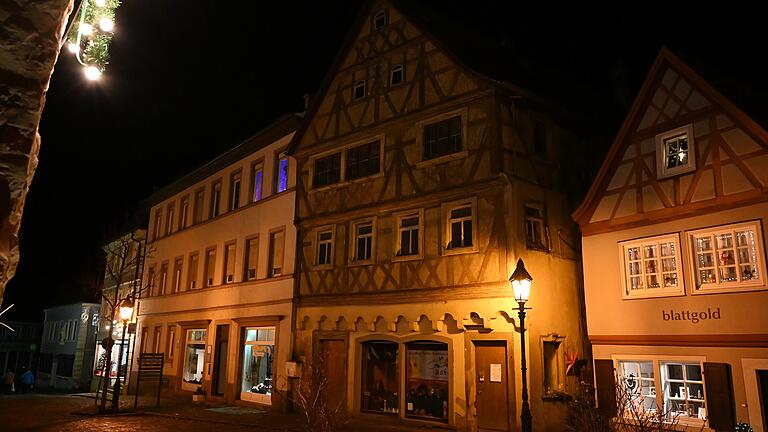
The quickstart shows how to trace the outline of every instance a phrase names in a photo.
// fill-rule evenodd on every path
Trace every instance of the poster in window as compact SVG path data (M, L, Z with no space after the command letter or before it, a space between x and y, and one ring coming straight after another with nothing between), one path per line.
M446 345L438 344L441 346L428 349L420 349L418 345L413 349L407 350L407 393L406 397L407 407L406 416L432 418L446 421L448 417L448 353Z

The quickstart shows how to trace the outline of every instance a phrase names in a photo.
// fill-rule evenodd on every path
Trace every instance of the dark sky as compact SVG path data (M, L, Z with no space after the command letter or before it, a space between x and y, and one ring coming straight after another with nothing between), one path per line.
M12 318L41 319L42 308L88 298L100 266L98 249L140 199L233 146L284 113L303 110L302 94L314 92L331 64L362 2L352 1L271 2L259 1L128 0L119 9L107 73L96 84L85 80L78 65L65 50L56 65L41 123L42 147L39 166L28 195L20 235L22 257L16 276L8 285L4 304L17 303ZM728 3L711 12L703 2L681 5L639 3L632 9L559 10L549 3L538 9L526 9L517 2L472 1L428 1L532 60L563 73L587 87L596 97L584 101L585 106L603 113L594 135L604 137L604 146L589 150L601 155L628 109L620 100L633 98L662 43L743 83L750 89L763 88L766 74L764 26L759 13Z

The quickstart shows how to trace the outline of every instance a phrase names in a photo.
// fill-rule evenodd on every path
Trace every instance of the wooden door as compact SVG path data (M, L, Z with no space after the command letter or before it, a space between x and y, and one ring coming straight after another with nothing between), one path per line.
M475 341L475 373L476 393L475 404L477 412L478 430L483 431L509 431L509 413L507 353L505 341Z
M323 372L326 379L327 385L326 389L328 401L328 406L333 410L339 409L344 411L344 407L346 384L346 344L344 340L340 339L321 339L319 343L320 352L319 353L322 357Z

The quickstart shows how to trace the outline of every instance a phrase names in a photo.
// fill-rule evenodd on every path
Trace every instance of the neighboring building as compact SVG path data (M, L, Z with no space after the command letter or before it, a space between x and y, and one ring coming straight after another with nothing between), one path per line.
M644 407L680 414L680 422L708 430L734 430L735 421L748 421L755 431L768 431L768 293L766 283L765 231L768 220L768 134L765 121L761 125L665 48L656 59L583 204L574 215L583 232L584 274L589 337L592 344L599 401L605 411L613 405L614 372ZM727 80L717 79L722 91L728 92ZM764 99L756 107L764 109Z
M36 366L40 346L42 325L40 323L36 323L13 321L2 321L15 331L12 331L3 326L0 326L0 369L1 373L5 373L8 369L12 370L18 376L24 369L32 367L33 372L36 372Z
M579 143L545 101L520 84L489 77L487 70L468 65L469 59L500 60L504 52L487 53L491 46L471 38L471 33L439 20L441 14L418 11L412 2L368 1L321 87L290 147L297 160L298 302L295 342L296 358L308 362L324 361L331 406L340 403L353 416L367 416L380 422L446 424L460 430L516 430L520 425L521 399L520 337L515 303L508 280L521 256L534 279L526 338L531 406L535 431L561 430L565 409L564 394L578 392L578 379L566 375L566 358L585 355L578 260L575 230L562 188L561 163Z
M288 388L284 365L291 357L291 330L293 319L294 263L296 238L294 224L296 163L284 153L300 121L296 115L287 115L233 149L149 197L150 217L144 285L151 284L150 292L139 303L137 352L165 352L166 362L164 373L170 393L189 395L201 386L210 399L231 403L236 400L279 406L275 391Z
M41 387L50 387L62 389L87 389L91 378L98 325L98 318L100 305L95 303L76 303L46 309L38 367L37 385Z
M108 375L110 379L110 386L113 386L118 373L118 365L120 365L121 382L130 382L130 363L135 345L134 341L136 332L135 318L129 322L123 339L123 323L119 316L119 304L127 298L138 299L145 288L142 284L143 266L145 254L146 229L139 228L122 235L104 246L106 261L102 285L99 291L101 295L101 310L95 319L99 326L93 374L95 375L90 387L94 391L102 386L101 378L104 374L107 360L107 352L100 343L111 334L114 342L108 365ZM123 391L127 391L127 387L123 387Z

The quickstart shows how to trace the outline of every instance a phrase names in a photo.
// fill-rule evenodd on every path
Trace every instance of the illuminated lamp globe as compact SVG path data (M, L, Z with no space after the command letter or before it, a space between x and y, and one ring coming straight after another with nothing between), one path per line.
M120 317L122 321L128 321L132 318L134 309L134 303L132 299L127 298L121 302L120 307Z
M524 303L528 301L532 283L532 278L525 268L522 258L517 261L517 266L509 280L509 281L512 286L515 299L518 303Z
M75 54L79 52L80 48L78 44L74 43L69 43L68 45L68 49L70 52Z
M106 4L106 0L95 0L95 5L99 7L104 7Z
M98 80L100 78L101 74L101 73L97 67L93 66L89 66L85 68L85 74L86 78L92 81Z
M104 17L99 20L99 26L101 30L107 32L111 32L114 28L114 22L110 18Z
M83 23L80 27L80 32L82 35L89 36L93 34L93 30L94 30L92 25L87 23Z

